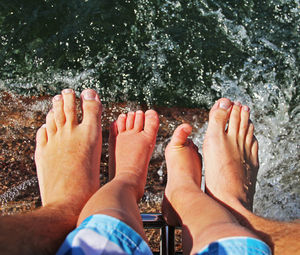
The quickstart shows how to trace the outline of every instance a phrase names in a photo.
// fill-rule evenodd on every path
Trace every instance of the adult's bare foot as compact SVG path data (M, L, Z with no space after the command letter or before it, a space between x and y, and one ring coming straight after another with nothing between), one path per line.
M204 158L206 186L209 194L227 206L236 217L242 225L250 229L269 245L275 254L296 254L299 250L300 224L295 222L281 222L269 220L258 216L252 213L253 197L255 190L256 177L259 166L258 157L258 143L253 134L254 126L249 120L249 108L238 103L232 104L230 100L223 98L217 101L210 112L208 127L203 146L203 154ZM224 128L229 121L227 130Z
M204 141L203 152L205 171L206 186L208 193L218 200L223 202L237 211L241 204L249 210L252 210L253 200L255 189L256 178L259 165L258 158L258 143L253 133L254 128L249 119L250 112L248 106L243 106L238 102L233 104L229 99L223 98L216 102L210 112L208 126Z
M82 102L83 120L78 124L75 103L75 94L73 90L69 89L64 89L62 95L58 95L53 98L53 109L47 114L46 124L38 130L37 136L35 157L42 201L43 206L51 206L62 205L65 211L78 215L87 201L99 187L99 176L101 149L102 144L101 123L101 103L99 98L95 91L88 89L82 92L81 97Z
M187 192L202 192L200 188L201 184L201 180L202 166L200 156L197 148L192 141L187 138L190 134L192 130L191 126L187 124L182 124L175 130L171 140L166 149L165 154L168 172L165 193L162 205L162 209L163 215L167 223L172 226L177 226L182 224L182 219L179 215L183 216L186 203L184 195Z

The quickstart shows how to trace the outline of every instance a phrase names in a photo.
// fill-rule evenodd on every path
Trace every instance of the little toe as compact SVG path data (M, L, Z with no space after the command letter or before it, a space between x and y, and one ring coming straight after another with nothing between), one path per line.
M172 146L183 146L186 142L188 137L191 133L192 132L192 128L189 124L185 123L183 124L182 124L176 128L171 139L170 144Z
M133 129L134 125L135 117L135 112L128 112L126 122L126 130L130 130Z
M244 105L241 110L241 117L239 131L239 142L242 147L245 143L245 140L249 124L250 110L248 106Z
M47 133L46 124L43 124L38 130L36 136L36 142L37 146L42 146L46 145L48 137L47 138Z
M54 113L55 112L51 109L48 113L46 117L46 126L48 135L52 135L56 133L57 129L55 121Z
M82 121L82 125L94 126L95 124L99 129L101 126L101 117L102 107L101 102L98 95L95 90L90 89L86 89L81 93L82 107L83 117Z
M157 131L158 133L159 123L159 118L157 112L153 110L147 110L145 113L145 120L144 131L151 136L156 137Z
M54 117L56 124L57 128L58 128L62 127L65 123L66 120L63 108L63 99L61 95L56 95L53 99L53 105Z
M237 137L238 135L240 122L241 116L241 105L239 102L235 102L231 112L230 115L228 127L228 133L230 136Z
M229 118L230 111L232 104L230 100L226 98L221 98L215 103L210 112L209 115L208 131L210 132L217 133L224 133L225 131L226 124Z
M65 89L62 91L64 106L64 111L66 118L66 123L73 125L77 124L76 105L75 101L76 99L74 91L71 89Z
M122 113L124 114L120 114L118 117L117 121L117 125L118 133L124 132L126 129L126 118L127 118L126 114Z
M137 111L135 115L134 126L134 130L138 131L136 132L141 132L143 130L144 122L144 117L145 119L144 112L140 110L138 111Z

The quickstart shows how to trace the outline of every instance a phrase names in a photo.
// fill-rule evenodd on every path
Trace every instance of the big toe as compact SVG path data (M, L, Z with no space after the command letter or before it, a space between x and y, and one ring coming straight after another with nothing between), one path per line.
M229 118L230 114L230 110L232 106L232 102L229 99L225 98L220 98L215 104L212 108L209 114L208 132L212 132L216 133L225 131L226 124Z
M180 146L184 145L187 140L188 136L190 135L192 131L192 127L189 124L185 123L177 127L174 132L171 140L170 143L171 146Z
M144 131L149 135L155 138L158 131L159 123L159 118L157 112L153 110L149 110L145 112L145 118Z
M83 117L82 124L85 125L98 125L100 128L101 122L101 115L102 107L101 102L98 95L94 90L90 89L87 89L82 92L81 96L82 100L82 105Z

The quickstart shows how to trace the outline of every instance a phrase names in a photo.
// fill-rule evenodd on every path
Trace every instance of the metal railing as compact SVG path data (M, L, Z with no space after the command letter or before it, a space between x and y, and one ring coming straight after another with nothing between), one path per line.
M141 214L142 219L144 228L147 229L160 229L160 251L159 253L155 253L153 254L168 255L174 255L175 253L175 227L170 226L166 223L161 214L157 213L151 213L147 214Z

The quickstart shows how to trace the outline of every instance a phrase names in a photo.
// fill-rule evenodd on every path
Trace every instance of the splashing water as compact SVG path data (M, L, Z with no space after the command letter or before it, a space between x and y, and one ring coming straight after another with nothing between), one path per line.
M300 218L300 189L299 148L300 126L299 85L300 5L299 0L274 0L260 1L256 0L230 1L208 0L152 1L148 0L124 1L94 0L72 1L63 0L55 4L51 1L40 0L38 5L35 1L26 1L26 4L11 2L3 4L0 13L0 90L11 91L27 95L39 95L59 93L62 88L71 87L79 93L82 89L89 87L96 89L101 95L103 102L133 101L150 106L157 105L196 107L211 107L215 100L221 96L240 101L251 107L251 118L256 128L255 132L260 145L260 169L255 200L255 213L280 220ZM204 132L203 127L197 131L195 136L196 142L199 146Z

